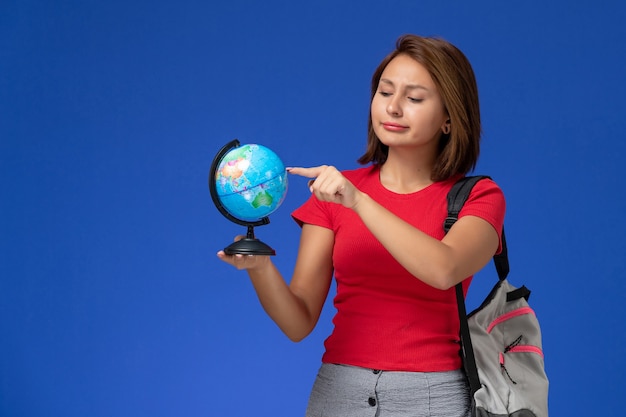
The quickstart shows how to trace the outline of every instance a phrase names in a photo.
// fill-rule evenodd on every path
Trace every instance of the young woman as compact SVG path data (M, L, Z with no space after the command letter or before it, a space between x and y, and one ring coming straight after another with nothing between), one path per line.
M331 166L287 169L292 174L308 177L312 197L292 214L302 228L298 259L288 285L269 257L218 254L218 258L247 271L266 312L292 341L300 341L316 326L334 274L337 283L335 327L325 343L325 354L308 403L307 416L468 416L469 392L459 353L459 324L453 287L462 281L466 291L472 276L484 266L499 249L505 206L503 194L495 183L485 180L478 183L449 233L444 235L443 223L447 213L446 195L456 180L474 168L479 154L480 122L477 87L473 71L464 54L445 40L408 35L399 38L395 49L381 63L372 77L371 106L367 152L358 160L366 167L342 172Z

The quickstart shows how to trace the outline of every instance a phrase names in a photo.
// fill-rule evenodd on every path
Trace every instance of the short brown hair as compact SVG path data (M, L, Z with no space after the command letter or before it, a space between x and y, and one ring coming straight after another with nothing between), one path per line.
M403 35L396 41L396 49L384 58L373 74L371 82L371 100L376 93L382 73L391 60L401 54L409 56L425 67L431 76L441 96L445 109L450 119L451 129L449 134L441 134L438 154L431 177L435 181L445 180L456 174L465 174L474 169L478 159L480 147L481 126L477 84L472 67L465 55L456 47L443 39L424 37L413 35ZM388 147L381 142L374 132L370 116L368 124L368 139L366 153L357 160L362 164L370 163L383 164L387 159Z

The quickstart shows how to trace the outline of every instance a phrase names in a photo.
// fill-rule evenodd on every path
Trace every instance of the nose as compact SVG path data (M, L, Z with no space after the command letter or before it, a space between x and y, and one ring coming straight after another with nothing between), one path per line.
M397 95L393 95L390 99L388 103L387 108L386 110L389 115L396 117L398 117L402 115L402 111L401 106L399 101L400 97Z

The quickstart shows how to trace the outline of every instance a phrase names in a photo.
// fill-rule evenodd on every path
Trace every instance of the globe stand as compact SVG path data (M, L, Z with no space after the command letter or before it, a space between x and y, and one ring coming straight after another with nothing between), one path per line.
M225 248L224 252L228 255L240 254L245 255L261 255L272 256L276 254L275 250L263 242L254 237L254 227L248 224L247 236L233 243Z
M230 221L240 225L247 226L247 236L235 242L224 248L224 252L228 255L240 254L245 255L259 255L272 256L276 254L275 250L254 236L254 227L269 224L269 217L264 217L254 221L247 221L236 218L227 211L221 202L218 196L215 179L217 170L223 157L232 149L240 146L240 143L236 138L223 147L216 155L212 163L208 184L212 200L218 211Z

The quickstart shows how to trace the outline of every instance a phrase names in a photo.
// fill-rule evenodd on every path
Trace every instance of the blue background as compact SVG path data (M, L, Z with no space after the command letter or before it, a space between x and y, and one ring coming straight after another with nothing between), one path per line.
M299 345L288 341L261 309L247 276L220 262L214 255L244 229L226 220L212 204L206 181L213 154L233 138L270 147L289 165L333 164L343 169L353 168L365 147L370 75L402 33L442 36L463 49L475 68L481 96L484 142L477 172L491 175L504 188L508 205L506 223L514 285L525 284L534 291L531 300L543 326L546 368L551 380L550 415L623 415L626 327L623 184L621 163L626 153L624 108L626 46L625 9L619 1L311 1L91 1L1 1L0 6L0 416L302 416L331 322L333 307L328 302L316 330ZM256 235L277 249L276 264L289 278L300 232L289 213L307 198L306 180L292 177L286 201ZM477 305L496 279L490 265L476 279L469 296L470 308Z

